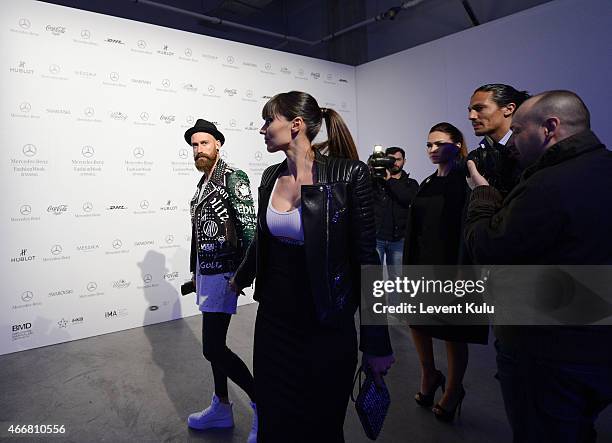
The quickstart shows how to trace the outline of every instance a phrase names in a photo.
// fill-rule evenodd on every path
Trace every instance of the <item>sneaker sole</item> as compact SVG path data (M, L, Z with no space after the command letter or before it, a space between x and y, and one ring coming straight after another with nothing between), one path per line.
M234 423L227 424L227 422L219 421L208 422L206 425L203 425L193 424L188 421L188 427L194 429L200 430L204 430L214 428L232 428L234 427Z

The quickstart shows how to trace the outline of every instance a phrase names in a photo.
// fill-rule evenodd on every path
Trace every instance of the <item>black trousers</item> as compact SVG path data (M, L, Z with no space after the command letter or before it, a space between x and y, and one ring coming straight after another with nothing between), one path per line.
M202 329L203 355L211 364L213 372L215 391L216 395L220 397L226 397L228 393L227 380L228 378L238 385L249 397L252 402L255 402L255 393L253 376L244 362L226 346L226 338L228 329L231 319L231 314L214 312L202 312Z

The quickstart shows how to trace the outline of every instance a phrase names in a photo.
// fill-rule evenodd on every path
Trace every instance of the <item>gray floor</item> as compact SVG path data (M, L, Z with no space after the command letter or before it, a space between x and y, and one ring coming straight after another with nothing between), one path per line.
M143 442L172 442L195 441L218 442L245 442L250 428L251 412L246 396L230 382L230 395L233 401L236 425L235 429L198 432L188 430L184 422L188 414L207 405L212 391L212 377L210 367L201 355L201 317L189 318L38 349L0 356L0 441ZM506 421L498 385L493 377L495 364L493 346L473 346L470 350L470 363L465 381L466 396L460 420L452 425L438 423L428 411L417 406L411 398L417 388L418 372L415 353L406 328L391 328L397 362L387 378L392 397L392 406L379 442L474 442L510 442L510 431ZM240 307L230 327L228 345L250 365L252 354L252 333L257 304ZM5 429L11 424L37 424L64 424L68 432L62 436L37 440L31 436L9 439ZM347 416L345 432L347 442L367 442L351 403ZM612 442L612 408L608 408L598 421L599 442ZM443 346L436 346L436 355L441 370L446 371Z

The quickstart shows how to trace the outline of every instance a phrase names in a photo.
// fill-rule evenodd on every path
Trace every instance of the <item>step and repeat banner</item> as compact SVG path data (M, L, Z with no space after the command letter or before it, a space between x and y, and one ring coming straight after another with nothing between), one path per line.
M262 105L276 93L295 89L310 92L322 106L338 109L352 129L356 129L354 67L347 66L39 2L1 0L0 5L1 97L0 106L1 178L0 229L2 236L1 268L3 284L0 311L0 355L198 314L193 295L181 297L179 286L190 278L189 265L190 228L189 203L200 175L193 166L191 150L182 135L200 117L214 122L227 138L221 153L225 160L248 173L254 195L264 169L284 157L267 153L260 131ZM240 301L250 301L250 293Z

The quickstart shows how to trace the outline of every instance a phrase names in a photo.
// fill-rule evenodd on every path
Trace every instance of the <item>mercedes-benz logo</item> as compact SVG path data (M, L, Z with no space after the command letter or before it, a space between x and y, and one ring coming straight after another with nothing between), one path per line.
M188 154L189 156L187 149L181 148L183 149L179 149L178 156L179 154L179 158L184 159L188 158Z
M249 90L246 91L246 97L251 98L252 98L253 94L253 91L249 89Z
M191 57L192 53L192 50L190 48L186 48L185 50L185 54L187 57Z
M31 110L31 106L30 103L26 102L24 102L20 104L19 108L21 112L26 113L30 111Z
M133 154L135 158L141 158L143 157L145 153L144 148L140 147L136 147L133 151Z
M235 60L233 56L228 56L227 59L227 63L230 64L234 64Z
M22 301L27 302L32 300L34 296L34 294L30 291L26 291L22 293L21 297Z
M208 88L208 92L212 94L213 93L215 92L215 87L213 85L209 85Z
M62 248L61 246L56 244L55 246L54 244L50 250L50 251L52 254L53 255L58 255L62 252Z
M146 112L142 112L140 115L141 120L146 121L149 119L149 114Z
M94 109L91 107L87 107L84 111L84 115L89 118L93 117L95 113Z
M114 249L118 249L122 247L122 242L120 241L122 240L116 239L112 242L112 246Z
M256 161L261 161L263 157L263 153L262 155L261 151L256 151L255 153L255 157Z
M83 157L87 158L91 158L94 154L94 149L92 146L86 145L88 146L83 146L81 153L82 153Z
M164 88L169 88L170 86L170 80L168 79L163 79L161 83Z
M265 65L265 69L268 70L272 69L271 68L271 63L266 63Z
M142 49L146 48L147 45L145 41L143 40L139 40L137 43L138 48Z
M231 119L229 122L230 127L234 128L234 126L235 128L237 123L235 119Z
M190 115L189 114L186 118L186 122L189 124L192 124L194 121L194 117Z
M148 209L149 206L149 202L146 200L142 200L140 203L140 208L144 210Z
M170 234L165 237L166 244L170 244L174 242L174 235Z
M109 76L109 77L113 82L117 82L119 79L119 74L116 72L111 72Z
M61 70L58 64L53 64L49 66L49 72L54 75L57 75L60 71Z
M31 206L29 205L22 205L20 208L20 213L23 215L30 215L31 213Z
M19 20L19 26L23 29L29 29L31 25L30 21L28 19L24 18L23 18Z
M86 40L90 39L91 35L89 30L85 29L81 31L81 38L85 39Z
M93 204L90 202L85 202L82 207L83 211L88 213L92 211L93 209Z
M35 156L37 152L37 149L35 145L31 144L27 144L23 146L22 151L25 156L30 157Z
M145 284L149 284L152 280L152 278L151 274L146 274L143 276L143 280Z
M95 282L89 282L86 287L89 292L92 292L96 290L97 288L97 283Z

